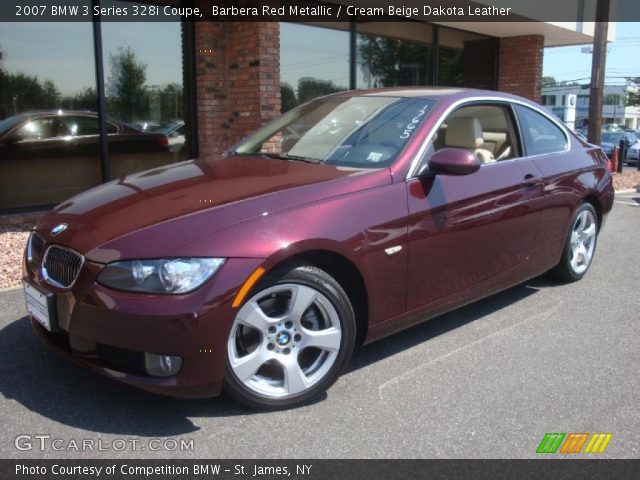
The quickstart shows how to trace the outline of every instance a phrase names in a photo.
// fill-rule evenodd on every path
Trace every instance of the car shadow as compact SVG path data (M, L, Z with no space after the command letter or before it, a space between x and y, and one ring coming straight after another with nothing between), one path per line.
M360 369L434 338L498 311L537 292L542 288L554 287L562 284L549 278L539 277L465 306L416 325L376 342L361 347L354 357L348 369L351 372Z
M152 394L129 387L79 368L48 349L35 335L28 318L24 317L9 324L0 331L0 393L6 398L17 402L32 412L65 425L99 433L153 437L165 437L188 434L200 429L189 419L200 417L227 417L241 415L258 415L266 413L245 408L224 395L213 399L179 399ZM555 285L544 279L536 279L406 330L360 349L355 354L348 371L364 368L388 357L497 311L534 293L542 287ZM328 396L324 394L314 401L321 402Z

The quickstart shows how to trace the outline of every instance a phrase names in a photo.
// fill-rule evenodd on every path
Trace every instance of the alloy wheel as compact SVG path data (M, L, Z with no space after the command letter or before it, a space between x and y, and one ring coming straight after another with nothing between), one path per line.
M595 240L597 231L596 224L596 220L592 211L588 210L583 210L576 218L572 229L570 243L571 254L570 263L572 270L579 275L585 272L588 268L594 252L595 246Z
M231 371L244 386L257 393L270 398L280 398L294 396L308 389L322 380L327 374L337 359L343 335L337 310L323 293L307 285L286 283L276 285L261 291L248 300L239 311L234 321L228 343L227 354Z

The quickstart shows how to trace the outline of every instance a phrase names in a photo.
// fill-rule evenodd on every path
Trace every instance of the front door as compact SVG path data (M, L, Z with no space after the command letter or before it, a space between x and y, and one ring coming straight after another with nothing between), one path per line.
M444 122L436 134L424 160L428 161L429 155L440 148L467 148L484 161L478 172L463 176L442 175L426 176L408 180L409 237L408 310L415 309L471 287L516 267L526 260L531 250L540 224L543 193L541 174L534 162L522 156L522 150L511 107L506 104L474 104L454 111Z

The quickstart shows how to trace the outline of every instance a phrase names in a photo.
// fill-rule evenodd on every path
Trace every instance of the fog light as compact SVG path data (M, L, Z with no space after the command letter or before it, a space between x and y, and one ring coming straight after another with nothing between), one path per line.
M145 370L150 375L160 377L167 377L176 375L182 367L182 358L178 356L166 355L161 355L149 353L145 353Z

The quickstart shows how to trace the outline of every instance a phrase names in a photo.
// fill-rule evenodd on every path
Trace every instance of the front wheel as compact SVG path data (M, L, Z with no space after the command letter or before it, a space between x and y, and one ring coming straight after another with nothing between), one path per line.
M304 404L331 385L348 362L354 349L355 337L355 316L348 297L338 282L325 272L315 267L304 265L295 268L281 275L272 276L264 281L238 311L228 338L225 368L225 391L239 401L254 408L267 409L290 408Z
M576 210L571 221L571 229L566 240L561 260L552 272L555 276L561 280L568 281L576 281L582 278L588 270L591 264L595 250L599 226L598 227L597 215L593 206L588 203L583 203Z

